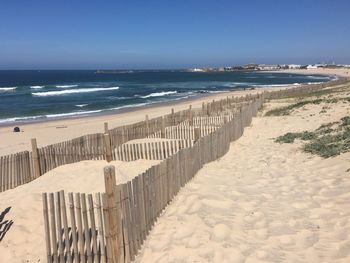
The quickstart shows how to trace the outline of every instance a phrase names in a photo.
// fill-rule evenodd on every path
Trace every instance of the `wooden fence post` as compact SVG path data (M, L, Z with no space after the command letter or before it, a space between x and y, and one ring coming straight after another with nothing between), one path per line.
M192 126L193 124L193 118L192 109L192 105L189 105L189 114L188 112L189 125Z
M43 206L44 223L45 235L46 247L47 263L52 263L51 245L50 236L50 231L49 218L49 214L47 198L47 194L45 193L42 194Z
M106 156L106 160L107 162L111 162L112 160L112 152L111 148L110 137L109 133L105 133L107 134L104 134L105 152Z
M195 127L194 130L194 140L197 141L199 140L201 136L200 133L200 128L199 127Z
M119 217L118 211L120 214L120 209L118 209L119 203L116 202L119 200L120 203L120 195L118 199L118 195L116 189L116 185L115 166L108 166L104 168L104 175L105 185L107 204L107 212L109 224L109 232L105 234L110 239L111 249L110 248L111 255L107 254L108 262L118 263L120 262L121 248L119 247L118 236L118 231L122 231L122 228L118 229L119 225L118 224L118 215Z
M33 138L31 139L32 153L32 160L33 166L34 178L36 178L40 177L41 174L40 169L40 164L39 159L37 146L37 142L35 138Z
M161 132L161 138L165 138L165 119L163 115L162 117Z
M171 113L172 117L171 115L172 122L172 125L175 126L175 121L174 112L174 108L171 109Z
M108 122L105 122L104 125L104 132L105 134L109 133Z
M146 137L150 136L149 135L149 118L147 114L145 117L146 131Z

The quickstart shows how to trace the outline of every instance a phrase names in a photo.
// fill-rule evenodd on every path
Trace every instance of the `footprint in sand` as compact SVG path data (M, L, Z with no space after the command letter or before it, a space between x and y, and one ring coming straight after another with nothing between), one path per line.
M200 242L197 238L193 237L191 237L188 241L187 245L189 246L187 247L193 248L191 249L198 248L200 246Z
M261 219L264 215L264 214L260 212L257 212L251 211L249 214L244 217L244 221L247 223L254 223L258 221L263 220Z
M215 225L212 231L212 239L219 242L223 241L229 238L231 231L229 227L223 224L219 224Z
M337 258L343 258L349 255L350 253L350 241L346 241L341 243L336 246L336 250L334 254L334 257Z
M298 226L298 221L294 219L289 219L288 222L289 227L294 228Z
M222 210L229 211L231 209L232 203L233 202L222 200L204 199L201 200L201 201L203 205L208 206L212 209L218 210Z
M318 235L308 230L301 230L297 235L296 240L296 244L302 249L310 248L311 247L319 241Z
M259 239L264 240L268 238L268 230L264 228L264 229L255 230L251 231L253 232L255 237Z
M308 202L294 202L293 204L292 202L292 207L296 208L297 209L305 209L310 207L312 205Z
M199 202L197 202L193 204L187 211L188 214L194 214L198 212L202 207L202 204Z
M267 225L267 223L265 219L260 220L262 221L257 221L254 226L256 228L265 228Z
M187 224L189 225L182 225L176 232L173 237L176 239L182 239L190 236L194 233L195 229L195 227L191 224Z
M279 240L280 244L285 246L286 244L287 246L295 244L295 240L292 236L288 235L283 235L279 237Z

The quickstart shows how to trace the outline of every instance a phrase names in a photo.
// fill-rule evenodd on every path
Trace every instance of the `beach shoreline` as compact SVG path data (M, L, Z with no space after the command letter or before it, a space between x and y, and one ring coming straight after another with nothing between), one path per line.
M294 74L313 75L322 75L335 76L338 78L350 78L350 68L337 68L333 69L327 68L318 68L316 69L284 69L272 71L265 71L263 72L278 73L289 73Z
M225 98L228 96L244 96L248 94L254 94L279 89L283 89L295 87L294 85L279 87L268 87L240 89L227 92L221 92L209 94L201 94L198 96L181 100L147 105L142 107L125 109L120 112L107 114L104 112L99 115L81 116L64 119L41 120L34 122L20 124L16 123L0 126L1 141L0 142L0 156L17 153L22 151L31 150L30 142L31 138L36 138L38 143L38 147L42 147L48 145L68 140L88 134L103 132L105 122L109 124L109 129L138 122L144 120L146 115L150 118L158 117L170 113L173 108L175 112L178 111L188 109L190 105L194 108L199 108L204 103ZM22 132L13 133L13 128L18 126Z
M0 156L17 153L22 151L31 150L30 140L35 137L38 143L38 147L42 147L48 145L61 142L89 134L104 132L104 122L108 123L109 129L138 122L144 120L147 114L149 119L170 113L173 108L175 112L178 111L188 109L190 105L194 108L199 108L205 103L224 98L228 96L244 96L248 94L254 94L266 91L278 90L291 88L296 86L292 84L290 85L275 87L269 86L256 88L254 87L248 87L244 89L233 89L230 91L223 91L215 93L205 93L190 97L174 101L169 101L150 104L138 107L131 107L109 112L105 111L91 115L80 115L54 119L40 119L27 122L3 123L0 127L1 140L0 141ZM13 132L14 127L19 127L22 132ZM341 74L337 74L338 78L342 78ZM312 75L317 73L308 73Z

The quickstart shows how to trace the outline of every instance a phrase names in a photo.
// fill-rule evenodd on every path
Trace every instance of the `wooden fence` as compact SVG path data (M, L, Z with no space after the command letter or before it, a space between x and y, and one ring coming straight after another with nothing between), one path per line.
M0 157L0 192L4 191L29 182L35 179L32 170L32 157L30 151L26 151L14 154Z
M242 105L240 111L234 113L232 119L213 132L200 138L190 147L184 148L170 155L159 164L150 168L143 173L124 184L116 185L116 176L114 166L105 167L105 180L106 194L98 194L95 203L92 196L88 195L88 208L86 204L86 194L75 194L76 198L74 203L72 193L69 194L70 219L68 221L64 193L54 194L43 194L43 200L47 257L47 262L130 262L134 259L158 217L178 192L197 172L204 164L217 159L222 156L228 151L230 143L240 137L243 133L244 127L248 126L262 104L263 100L262 96L258 96L247 105ZM96 227L96 218L100 220ZM100 211L102 202L103 212Z
M134 161L140 159L157 160L161 160L165 159L179 151L179 150L193 146L193 140L164 140L162 141L158 141L130 143L126 143L114 149L114 159L124 161Z
M97 193L94 198L91 194L69 193L67 201L63 190L59 192L47 194L43 193L42 197L43 201L43 205L44 225L46 237L46 258L47 262L103 262L107 262L106 257L106 239L108 240L109 229L105 214L108 208L103 194Z

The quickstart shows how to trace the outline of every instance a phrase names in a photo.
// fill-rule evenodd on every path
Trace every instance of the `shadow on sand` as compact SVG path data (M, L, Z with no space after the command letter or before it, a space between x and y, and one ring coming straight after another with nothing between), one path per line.
M0 218L0 243L3 240L6 234L10 229L13 224L13 220L4 220L7 213L10 211L11 207L7 207L2 213L1 211Z

